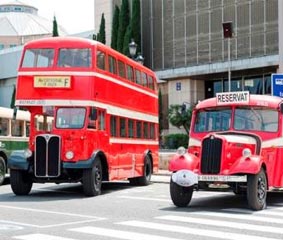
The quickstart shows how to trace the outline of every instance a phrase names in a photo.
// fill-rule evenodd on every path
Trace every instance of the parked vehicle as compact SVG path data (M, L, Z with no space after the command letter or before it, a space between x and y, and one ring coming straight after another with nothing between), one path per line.
M261 95L250 95L249 92L226 92L217 94L214 98L204 100L197 104L193 111L189 140L188 149L179 148L176 155L172 158L169 164L169 170L173 172L170 185L170 192L173 203L177 206L182 207L186 206L190 203L194 190L213 190L230 189L236 194L242 194L246 196L249 207L254 210L260 210L266 208L266 199L268 191L281 190L283 186L283 102L280 97Z

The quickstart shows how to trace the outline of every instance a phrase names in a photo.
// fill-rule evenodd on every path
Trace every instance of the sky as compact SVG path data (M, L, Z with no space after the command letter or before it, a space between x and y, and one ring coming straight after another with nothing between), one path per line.
M57 23L57 24L61 25L69 34L72 34L86 31L94 29L94 0L34 0L19 0L20 2L36 7L38 10L38 15L52 21L55 14Z

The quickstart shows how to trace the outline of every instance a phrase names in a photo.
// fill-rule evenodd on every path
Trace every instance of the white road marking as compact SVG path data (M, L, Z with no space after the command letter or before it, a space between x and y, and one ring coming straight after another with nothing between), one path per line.
M283 234L283 229L278 227L275 227L251 224L245 223L241 223L226 221L217 220L213 219L213 220L202 218L198 218L188 217L169 215L164 215L166 216L160 216L155 218L158 219L167 220L171 221L189 223L196 224L200 224L219 227L225 227L233 229L240 229L253 231L264 232Z
M186 227L173 225L171 224L163 224L150 222L138 221L127 221L118 223L116 224L121 224L121 225L151 229L170 232L181 233L198 236L207 237L211 238L211 237L228 240L237 240L241 239L258 240L277 240L279 239L250 235L244 234L240 234L228 232L212 230L207 230L203 229Z
M72 231L91 234L101 236L110 237L114 239L134 240L143 240L147 239L154 240L181 240L181 239L165 237L160 236L156 235L139 233L135 232L118 230L109 229L109 228L89 227L81 227L79 228L70 229L68 230Z
M190 214L195 215L203 215L212 217L216 217L233 219L249 221L255 221L262 222L267 223L265 222L272 223L283 224L283 219L267 217L263 217L257 216L250 214L238 214L236 213L232 215L231 213L219 212L190 212Z
M76 240L72 238L68 238L55 236L43 234L28 234L30 235L24 235L12 237L15 239L26 240Z
M12 206L4 205L0 205L0 208L4 208L18 210L33 212L43 213L52 214L68 216L76 217L87 218L101 220L105 219L104 218L88 215L76 214L63 212L51 211L44 210L38 209L28 208L24 208Z

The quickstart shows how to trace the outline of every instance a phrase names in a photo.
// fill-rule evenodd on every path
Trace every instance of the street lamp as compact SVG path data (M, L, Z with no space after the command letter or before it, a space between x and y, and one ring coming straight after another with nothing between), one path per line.
M230 93L231 89L231 69L230 52L230 40L233 36L233 26L231 21L227 21L229 22L223 22L222 24L223 28L223 32L224 38L227 38L228 40L228 90Z
M129 52L132 59L143 65L144 61L144 60L143 56L139 53L137 57L135 58L136 55L137 45L134 41L134 39L131 39L131 42L129 44Z
M140 54L139 53L135 60L139 63L143 65L144 63L144 57Z
M131 39L131 42L129 44L129 52L132 59L134 59L135 55L136 55L137 45L134 41L134 39Z

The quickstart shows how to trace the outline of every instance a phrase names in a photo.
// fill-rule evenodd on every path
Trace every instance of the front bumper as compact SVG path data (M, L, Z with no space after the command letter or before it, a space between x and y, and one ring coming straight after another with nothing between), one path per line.
M244 183L247 182L247 175L199 175L189 170L180 170L178 171L173 173L172 176L172 181L181 186L185 187L189 187L197 184L200 182L208 182L212 183L217 182L225 183L234 182Z

